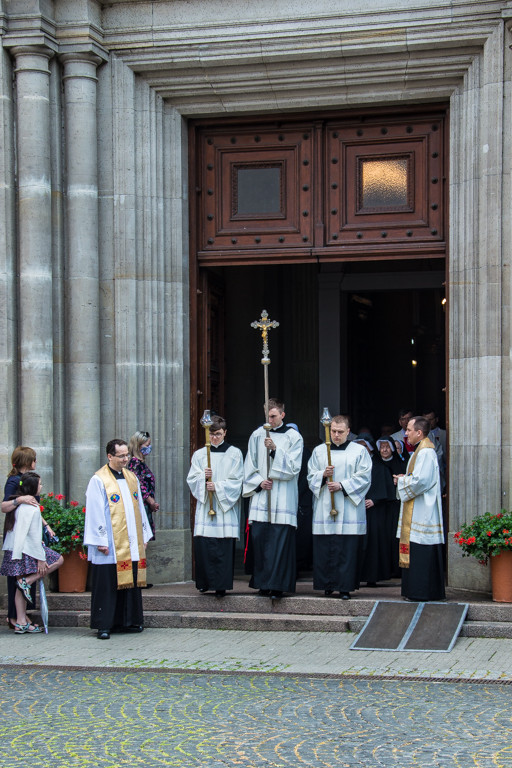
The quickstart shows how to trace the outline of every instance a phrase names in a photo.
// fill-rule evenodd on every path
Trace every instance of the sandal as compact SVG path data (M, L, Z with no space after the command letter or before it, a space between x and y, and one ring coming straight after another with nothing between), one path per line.
M24 577L16 582L18 588L22 591L25 598L27 602L31 603L31 596L30 585L28 585Z
M29 622L25 625L16 623L14 631L17 634L23 634L27 633L31 634L38 633L42 633L42 628L37 625L34 625ZM32 627L32 629L29 628Z
M15 628L16 623L15 621L10 619L11 618L7 618L6 621L7 625L10 630L14 630Z

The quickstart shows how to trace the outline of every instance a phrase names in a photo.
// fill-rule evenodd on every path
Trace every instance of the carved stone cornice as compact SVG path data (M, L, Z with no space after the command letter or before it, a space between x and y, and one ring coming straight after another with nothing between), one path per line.
M12 0L6 4L6 12L0 15L0 33L3 25L2 44L7 48L26 46L46 46L56 54L84 52L94 54L103 62L107 60L109 54L103 43L103 31L99 23L99 13L95 12L93 1L83 17L70 20L60 21L57 15L53 17L46 12L45 6L41 3L38 11L26 13L22 3L17 0Z

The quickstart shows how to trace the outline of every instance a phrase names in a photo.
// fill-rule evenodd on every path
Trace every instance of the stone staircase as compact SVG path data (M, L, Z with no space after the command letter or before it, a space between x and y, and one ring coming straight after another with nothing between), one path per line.
M350 601L343 601L336 597L325 598L312 591L311 584L299 584L297 595L277 600L257 596L245 583L235 584L235 592L220 599L211 594L199 594L191 583L158 586L143 592L145 626L149 628L189 628L276 631L316 631L359 632L378 599L393 600L401 599L399 585L381 588L359 590ZM487 595L448 589L447 594L448 601L469 603L467 618L461 632L461 636L512 638L512 604L492 603ZM50 613L49 622L52 626L89 627L90 594L47 593Z

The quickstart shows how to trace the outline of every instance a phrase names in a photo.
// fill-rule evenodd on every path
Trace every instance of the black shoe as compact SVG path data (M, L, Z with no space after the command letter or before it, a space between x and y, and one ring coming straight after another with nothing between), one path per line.
M331 596L333 594L333 590L329 589L325 589L327 590L324 590L324 595L327 596Z
M125 627L121 630L125 633L139 633L143 632L144 628L142 625L133 625Z
M207 588L201 587L203 588L199 588L199 592L202 594L206 593L208 590Z
M110 632L107 630L98 630L97 633L97 639L106 640L110 639Z
M258 591L258 595L261 596L269 597L271 593L271 591L267 589L261 589Z
M216 597L221 598L225 596L226 594L226 590L216 590L215 595Z
M279 590L272 590L271 599L281 599L283 596L283 591Z
M375 582L367 582L366 585L366 587L373 588L377 587L377 583Z
M350 600L351 598L349 592L340 592L340 596L342 600Z
M146 586L140 588L143 589L150 589L154 586L153 585L152 583L147 583Z

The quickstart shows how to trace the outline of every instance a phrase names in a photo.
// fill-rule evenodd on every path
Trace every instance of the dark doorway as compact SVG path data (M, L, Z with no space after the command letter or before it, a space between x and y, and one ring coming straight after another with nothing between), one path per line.
M223 368L224 393L221 399L229 427L230 441L245 451L249 434L263 419L263 371L261 363L262 342L260 332L250 327L264 309L281 325L269 334L271 364L269 370L270 394L285 399L287 420L298 424L309 448L315 447L321 437L320 418L322 408L327 405L332 413L345 412L351 415L355 431L366 425L377 438L385 423L396 430L398 408L408 407L419 412L435 409L440 418L440 425L445 425L445 325L443 260L415 262L381 262L352 265L347 269L340 265L328 272L319 264L218 267L210 275L217 297L217 313L223 312L217 330L222 339L215 342L215 328L210 328L211 344L224 353L223 366L219 360L210 375L218 382L218 365ZM213 402L198 407L216 407Z

